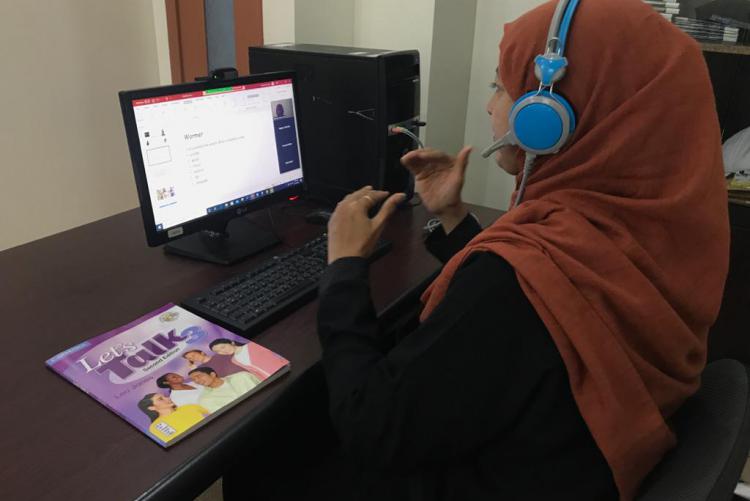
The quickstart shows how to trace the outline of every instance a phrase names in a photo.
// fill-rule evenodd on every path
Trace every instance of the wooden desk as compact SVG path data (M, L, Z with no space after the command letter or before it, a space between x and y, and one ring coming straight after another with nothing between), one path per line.
M193 499L219 477L231 454L252 438L254 422L291 383L320 359L320 349L315 330L316 301L308 304L254 338L292 361L291 373L166 451L133 427L44 366L44 360L81 341L124 324L164 304L183 299L234 274L253 267L258 261L304 242L323 230L304 223L301 215L310 209L293 206L273 209L274 222L284 244L233 267L223 267L166 255L159 249L146 248L140 212L133 210L0 253L0 317L3 321L0 372L6 376L0 415L0 483L3 499L107 500L144 498ZM423 207L398 212L383 235L394 243L392 251L372 265L373 298L380 313L410 291L413 295L440 266L423 248L420 229L429 218ZM500 215L497 210L471 207L485 226Z

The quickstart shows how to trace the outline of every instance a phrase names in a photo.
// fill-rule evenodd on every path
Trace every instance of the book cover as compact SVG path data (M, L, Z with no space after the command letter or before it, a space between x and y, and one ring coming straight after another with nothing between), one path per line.
M134 426L164 448L172 445L212 419L289 370L289 362L275 353L226 330L176 305L168 304L128 324L78 344L47 360L46 365Z

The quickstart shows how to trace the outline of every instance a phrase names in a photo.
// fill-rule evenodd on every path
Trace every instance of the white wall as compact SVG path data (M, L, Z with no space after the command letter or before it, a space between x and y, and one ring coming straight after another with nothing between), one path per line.
M57 0L53 2L38 0L0 1L0 66L4 69L0 83L0 151L2 155L0 166L0 250L133 208L138 205L117 95L119 90L158 85L160 79L154 23L154 7L151 0L108 1L94 0Z
M427 146L455 154L463 146L473 50L477 0L463 0L459 2L452 0L435 0L435 9L429 84L430 118L426 132Z
M477 0L476 24L465 135L465 143L475 146L467 176L467 180L464 190L464 199L470 202L491 207L506 209L515 186L515 179L498 168L493 159L485 160L477 153L492 142L492 134L486 104L491 95L489 85L494 79L494 73L499 61L499 42L502 36L504 24L515 19L527 11L545 2L545 0L514 0L499 2L492 0Z
M295 42L295 0L263 0L263 18L264 44L270 44L288 42Z
M343 46L352 46L354 39L354 26L355 0L297 0L295 15L295 31L297 43L307 43Z
M397 50L410 49L418 49L420 53L421 75L421 99L422 119L428 120L428 109L435 5L435 0L355 0L354 23L354 45L360 47Z

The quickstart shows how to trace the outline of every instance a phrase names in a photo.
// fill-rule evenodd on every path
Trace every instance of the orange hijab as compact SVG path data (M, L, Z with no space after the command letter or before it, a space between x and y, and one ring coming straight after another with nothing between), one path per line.
M423 320L439 305L457 268L474 252L491 252L503 257L514 267L522 289L548 329L566 365L574 398L595 440L611 468L622 499L633 499L642 480L676 441L665 420L697 389L706 360L706 336L718 313L728 266L729 229L719 127L708 72L698 45L640 0L582 0L573 22L567 50L569 73L554 89L569 99L577 113L578 125L571 143L557 155L538 158L522 204L504 215L452 258L424 296ZM514 99L539 85L533 75L532 57L542 52L555 3L549 2L507 25L501 47L500 73L506 89Z

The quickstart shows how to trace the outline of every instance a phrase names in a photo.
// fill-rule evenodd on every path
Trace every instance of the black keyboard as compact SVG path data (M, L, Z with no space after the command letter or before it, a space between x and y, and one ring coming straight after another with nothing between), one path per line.
M327 266L327 234L323 234L288 253L272 257L253 270L241 273L184 301L181 305L196 314L242 335L252 335L264 328L315 297L321 276ZM390 243L381 239L370 259L376 259L386 253L391 247Z

